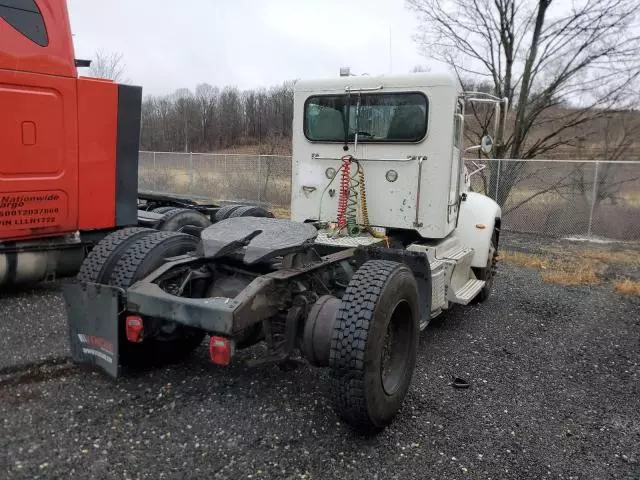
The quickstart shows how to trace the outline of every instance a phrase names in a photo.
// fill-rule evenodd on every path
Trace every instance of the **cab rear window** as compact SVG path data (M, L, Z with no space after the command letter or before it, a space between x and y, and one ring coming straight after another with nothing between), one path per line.
M0 18L30 40L40 46L47 46L49 42L44 20L40 11L34 0L0 0Z
M358 142L416 142L424 138L427 130L428 106L427 96L418 92L360 94L355 92L350 94L310 96L305 103L304 122L305 135L310 141L325 142L334 142L353 141L357 134Z

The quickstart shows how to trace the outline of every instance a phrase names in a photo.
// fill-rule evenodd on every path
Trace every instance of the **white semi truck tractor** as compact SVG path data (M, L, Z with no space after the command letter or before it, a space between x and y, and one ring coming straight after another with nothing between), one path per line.
M464 93L454 76L423 73L399 76L353 76L298 82L295 88L292 151L291 220L231 216L212 225L184 233L150 231L119 249L119 238L107 238L88 255L77 283L65 286L73 360L94 365L115 377L140 364L179 360L207 339L211 362L227 366L240 349L265 341L268 354L257 363L290 364L298 353L315 366L329 368L329 393L337 415L360 432L375 433L390 423L399 410L410 385L417 357L419 334L433 318L453 305L485 300L492 289L502 210L493 200L469 190L469 176L462 159L465 105L472 101L493 103L497 119L505 102L489 95ZM477 148L489 153L493 141L488 135Z

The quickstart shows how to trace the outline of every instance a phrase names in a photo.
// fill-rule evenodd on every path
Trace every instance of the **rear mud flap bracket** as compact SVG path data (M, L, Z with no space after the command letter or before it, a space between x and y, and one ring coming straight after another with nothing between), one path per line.
M63 291L67 312L71 355L74 362L96 367L115 379L119 376L118 338L118 321L122 303L123 290L114 287L89 283L85 284L78 284L74 283L63 285Z

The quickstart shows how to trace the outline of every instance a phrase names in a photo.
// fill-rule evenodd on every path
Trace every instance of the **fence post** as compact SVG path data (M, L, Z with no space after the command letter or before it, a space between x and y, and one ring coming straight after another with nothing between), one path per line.
M153 178L153 189L154 191L157 190L157 177L156 158L156 153L154 150L153 155L153 174L152 172Z
M189 193L192 193L193 189L194 179L193 156L193 152L190 152L189 161Z
M259 155L258 158L258 202L262 201L261 200L261 188L262 184L261 169L261 165L262 155Z
M590 237L592 236L592 228L594 212L596 203L596 199L598 194L598 185L599 161L596 160L595 165L595 169L593 182L592 195L590 210L588 225L588 229L587 236Z
M500 183L501 163L501 158L498 158L497 167L496 185L495 192L495 196L494 200L498 203L499 187Z

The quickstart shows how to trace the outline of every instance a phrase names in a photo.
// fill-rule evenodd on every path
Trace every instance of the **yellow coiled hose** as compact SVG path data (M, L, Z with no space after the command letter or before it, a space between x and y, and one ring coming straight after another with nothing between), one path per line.
M358 164L359 185L360 189L361 207L364 226L367 231L375 238L379 238L382 239L386 238L386 235L382 234L371 227L368 215L368 209L366 197L366 193L364 171L361 165Z

